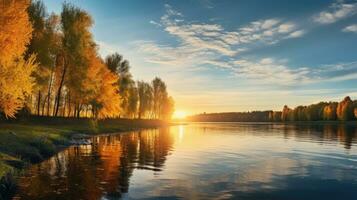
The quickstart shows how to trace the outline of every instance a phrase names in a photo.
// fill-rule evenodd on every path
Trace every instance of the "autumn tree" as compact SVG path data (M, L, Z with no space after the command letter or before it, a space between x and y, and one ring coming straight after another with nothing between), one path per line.
M74 115L79 116L81 105L80 99L83 87L83 78L87 72L86 68L88 65L85 54L87 48L91 48L94 45L91 34L89 30L93 23L93 22L89 14L83 10L68 3L64 3L61 15L61 21L63 37L62 42L62 52L60 58L63 59L63 65L61 75L58 77L60 81L58 87L55 102L54 116L57 116L61 102L62 90L66 80L67 93L73 96L72 100L75 109Z
M153 114L153 118L159 119L163 116L161 116L163 107L163 103L167 98L168 95L166 89L166 85L160 78L156 77L152 82L153 96L153 106L152 110Z
M336 120L337 118L336 112L337 110L337 105L339 105L335 102L330 102L329 104L324 107L323 115L323 119L326 120Z
M106 68L104 64L101 66L100 77L102 78L102 82L99 86L99 92L96 96L95 101L96 102L100 105L100 109L98 111L98 117L101 118L107 118L119 116L120 112L121 112L120 103L121 100L117 90L116 84L118 80L118 76Z
M35 1L31 3L28 9L29 18L33 27L32 38L28 46L26 53L26 57L36 54L36 62L38 63L38 67L33 74L36 80L36 84L35 86L37 93L35 96L37 97L37 114L40 115L40 110L42 110L42 114L44 114L45 106L46 103L50 103L49 101L51 93L52 82L55 63L55 59L58 48L58 35L57 31L58 21L58 17L54 15L48 16L46 9L42 1ZM47 113L49 113L49 104L47 107Z
M168 97L164 99L162 108L161 113L161 118L165 120L167 120L171 119L171 117L174 111L174 107L175 105L174 100L171 96L169 97Z
M123 58L124 57L117 53L113 53L115 54L108 55L105 60L105 62L108 68L112 73L116 73L119 77L118 84L119 89L119 93L121 97L121 101L122 115L126 117L130 117L131 116L136 112L137 106L134 105L137 103L137 92L135 87L135 83L132 79L132 76L130 72L130 68L129 61L123 59Z
M286 104L283 108L281 116L281 120L284 121L288 121L290 117L288 116L290 116L292 112L292 108L291 110Z
M339 103L338 103L336 111L337 117L338 119L343 121L352 120L354 118L353 107L353 103L349 96L347 96Z
M15 117L15 113L24 106L25 100L27 95L31 94L34 81L31 75L36 67L34 55L30 55L26 61L23 56L27 45L30 42L32 30L32 26L29 20L27 9L30 4L29 0L2 0L0 6L0 83L0 112L4 114L7 117Z
M128 92L128 102L126 110L127 115L131 118L135 118L137 113L138 107L138 101L139 99L138 94L138 90L136 86L135 85L131 85Z
M137 82L138 94L138 99L139 103L138 108L138 118L141 119L141 118L146 116L151 109L152 105L152 98L153 100L152 92L152 88L150 84L143 81L139 81Z

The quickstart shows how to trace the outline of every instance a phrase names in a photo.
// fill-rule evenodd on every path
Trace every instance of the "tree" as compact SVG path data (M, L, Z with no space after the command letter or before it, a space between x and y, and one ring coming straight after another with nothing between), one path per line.
M162 112L163 104L167 98L168 95L166 89L166 85L160 78L156 77L152 82L153 94L153 118L158 119L159 119L163 116L161 116Z
M100 85L99 93L97 95L95 101L99 103L101 105L99 110L98 113L98 117L101 118L105 118L114 117L119 115L121 110L120 105L120 95L118 95L116 84L118 80L118 75L114 74L103 65L103 66L100 72L101 76L103 82Z
M19 57L17 61L5 64L6 65L0 64L0 112L4 113L6 117L15 117L16 112L20 110L24 105L26 98L26 96L31 94L34 83L34 79L31 75L34 70L37 66L35 63L35 56L31 56L26 62L22 57Z
M29 0L1 0L0 11L0 60L2 64L11 63L20 56L22 56L26 49L26 46L29 42L31 38L32 28L28 15L27 11L26 11L29 5Z
M283 108L282 114L281 115L281 119L282 121L286 121L290 120L290 116L292 112L292 108L291 110L286 104Z
M35 53L36 57L36 61L38 64L38 68L33 74L36 80L37 102L37 114L40 115L40 110L42 107L42 114L44 114L45 107L46 101L49 105L49 100L50 96L52 84L53 70L54 66L57 47L57 38L56 27L58 23L57 17L54 15L48 16L44 4L40 1L35 1L31 3L28 9L29 18L33 27L32 38L29 44L25 55L28 57ZM49 107L46 112L49 113ZM47 94L48 96L42 97Z
M63 3L63 9L61 15L62 30L63 34L61 59L63 59L63 69L61 74L58 88L55 103L54 117L58 115L59 108L61 101L62 89L66 80L66 85L70 93L74 95L72 99L75 101L75 115L79 115L80 110L81 106L80 97L82 92L81 90L83 87L83 78L86 72L87 62L85 55L87 48L92 48L94 44L90 30L89 30L93 23L92 19L88 13L68 3Z
M119 73L119 67L120 67L123 60L123 58L120 54L116 53L109 55L105 58L105 63L109 70L113 73Z
M121 97L121 106L124 116L129 117L133 114L132 112L134 108L133 102L136 98L137 94L132 93L135 89L135 83L132 79L132 76L130 72L130 68L129 61L123 59L123 58L120 54L116 53L113 54L109 55L108 55L105 60L106 65L111 72L114 73L118 74L119 78L118 82L119 92L119 93ZM133 95L135 96L130 96Z
M30 2L26 0L17 1L13 0L2 0L0 7L0 84L0 111L7 117L15 117L15 113L23 107L27 95L31 94L34 81L31 75L36 67L34 55L29 56L27 60L22 57L26 49L26 45L30 42L32 30L27 11Z
M134 84L129 88L128 95L128 104L126 112L127 114L130 118L135 118L137 113L138 105L138 99L139 99L138 95L138 91Z
M335 102L330 102L328 106L327 104L324 108L323 115L323 119L326 120L336 120L337 118L336 112L337 108L337 105L339 105Z
M162 119L168 120L172 118L171 117L174 111L174 104L175 104L173 99L170 95L170 97L166 98L163 103L162 112L161 110L162 114L161 112Z
M354 118L353 107L353 103L349 96L347 96L339 103L338 103L336 112L337 116L338 119L343 121L352 120Z
M138 110L138 118L141 119L141 118L146 116L147 113L151 110L152 104L152 98L153 100L152 92L152 88L150 84L143 81L139 81L137 82L138 94L138 99L139 103Z

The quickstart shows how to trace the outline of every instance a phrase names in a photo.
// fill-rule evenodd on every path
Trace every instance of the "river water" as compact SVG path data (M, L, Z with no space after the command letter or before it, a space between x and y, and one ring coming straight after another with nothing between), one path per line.
M190 124L111 135L94 137L92 145L68 148L46 161L30 167L19 181L19 189L15 199L47 199L159 199L272 199L276 200L313 199L357 199L357 126L348 125L329 125L242 123L194 123Z

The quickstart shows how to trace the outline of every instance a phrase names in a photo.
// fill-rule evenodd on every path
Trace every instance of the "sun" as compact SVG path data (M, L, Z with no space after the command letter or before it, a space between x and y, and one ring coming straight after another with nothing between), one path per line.
M187 114L186 112L181 110L178 110L174 112L173 115L173 119L182 119L186 118Z

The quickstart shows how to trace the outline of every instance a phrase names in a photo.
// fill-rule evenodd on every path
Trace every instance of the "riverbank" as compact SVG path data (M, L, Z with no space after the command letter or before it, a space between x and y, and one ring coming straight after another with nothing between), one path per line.
M71 137L76 134L82 134L93 135L105 133L123 132L148 128L153 128L168 125L168 123L158 120L119 119L111 119L94 121L90 119L60 118L34 117L30 119L24 120L0 121L0 176L3 182L10 182L9 177L5 178L5 175L17 171L27 165L40 162L50 157L59 151L69 146L70 144Z

